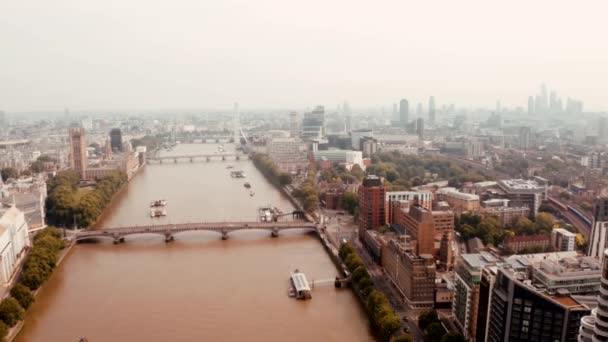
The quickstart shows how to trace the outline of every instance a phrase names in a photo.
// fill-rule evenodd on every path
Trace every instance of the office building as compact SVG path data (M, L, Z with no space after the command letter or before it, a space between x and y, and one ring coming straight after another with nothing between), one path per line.
M432 205L433 195L431 191L391 191L386 193L386 200L389 204L393 202L400 201L406 201L412 204L415 200L420 205L430 210L432 209ZM389 210L389 216L392 216L391 212Z
M424 136L424 128L425 130L424 123L424 119L420 117L416 120L416 133L421 140Z
M376 139L368 137L363 137L360 142L361 146L361 150L364 158L371 158L378 150L378 142Z
M351 131L350 136L351 134L351 147L352 149L360 151L362 148L361 143L361 139L366 138L364 137L369 137L373 138L374 137L373 132L371 129L362 129L358 130L355 130Z
M399 238L390 240L383 248L381 258L383 267L392 281L404 297L409 307L413 309L423 309L433 308L435 296L435 282L436 272L432 255L428 254L423 254L417 255L413 253L407 240L408 236L403 236Z
M111 148L113 152L122 152L123 150L122 133L120 129L119 128L115 128L110 131L110 136Z
M480 209L480 200L478 195L461 192L452 187L448 187L439 189L435 192L438 201L443 201L447 202L452 210L458 214L465 212L478 212Z
M542 202L545 198L547 189L546 185L540 185L537 181L518 179L512 179L510 180L502 180L498 181L498 185L504 192L505 198L510 200L510 205L515 207L524 206L528 207L530 209L531 215L535 217Z
M574 251L576 246L576 234L566 230L562 228L554 228L551 233L551 245L555 251Z
M499 206L492 206L482 207L480 211L483 216L492 216L497 217L501 227L504 228L512 225L516 222L518 218L523 217L528 217L530 213L530 209L526 206L518 207L510 207L506 205ZM494 200L483 201L488 202ZM501 203L503 203L500 199Z
M298 139L300 136L299 114L295 111L290 113L290 134L291 138L296 139Z
M576 342L581 318L591 312L590 308L573 296L565 288L552 292L532 285L527 273L507 267L498 269L495 286L492 293L488 334L487 342L542 342L547 341Z
M335 163L339 163L354 164L358 165L363 169L365 169L365 165L363 163L363 155L361 151L341 150L328 150L314 151L313 156L315 161L322 161L326 160Z
M6 286L14 275L20 260L24 255L26 249L30 244L28 232L28 226L23 212L18 209L15 205L8 207L0 204L0 284Z
M602 253L603 257L601 273L602 271L602 275L600 280L601 284L599 289L599 293L597 297L598 302L598 306L593 310L591 315L582 318L580 324L578 340L580 342L589 342L608 341L608 250L604 250Z
M593 211L593 222L591 233L588 250L589 252L589 256L595 257L599 259L604 255L604 250L608 249L608 197L600 197L595 200Z
M495 266L497 261L490 253L482 253L480 254L462 254L458 259L455 266L454 283L454 293L452 307L452 312L456 325L468 341L482 340L476 337L479 308L481 275L483 268L491 266Z
M568 255L565 253L559 253L565 257L557 258L548 258L531 264L531 285L538 288L553 293L566 290L569 293L575 295L595 295L600 289L602 272L600 264L598 260L588 256ZM519 264L531 261L523 255L518 258L511 258L510 262L514 260Z
M399 121L401 125L401 127L405 127L408 125L409 121L409 102L405 99L401 99L399 103Z
M488 329L490 317L490 306L492 299L492 291L495 285L496 276L499 269L495 266L488 266L481 269L481 279L479 285L479 293L477 305L477 319L475 336L477 341L488 341Z
M522 150L526 150L530 149L531 145L531 128L526 126L521 126L523 127L520 127L518 132L519 148Z
M70 154L70 160L71 168L79 174L81 179L86 179L87 175L88 158L87 155L87 146L85 132L84 128L69 128Z
M406 208L402 208L397 223L404 227L407 233L411 238L412 246L416 255L425 254L434 255L435 250L434 246L435 236L435 226L432 211L423 207L418 204L414 204Z
M430 96L429 101L429 123L430 125L434 125L435 124L436 116L435 99L434 96Z
M529 116L531 116L535 113L534 108L534 98L533 96L529 96L528 99L528 104L527 111Z
M297 172L306 169L308 162L304 154L300 151L299 146L300 145L296 138L289 138L287 139L272 139L267 143L268 155L278 167L280 171L287 172Z
M374 175L370 175L365 177L359 189L359 234L360 238L363 238L365 230L377 228L386 224L386 216L385 207L386 203L385 199L386 193L382 179Z
M302 138L309 139L317 139L321 138L325 136L325 112L323 106L317 106L312 112L308 112L304 114L302 125Z

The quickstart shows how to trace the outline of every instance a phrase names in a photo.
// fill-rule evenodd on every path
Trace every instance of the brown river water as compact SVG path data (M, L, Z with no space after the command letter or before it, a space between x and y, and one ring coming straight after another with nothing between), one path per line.
M299 301L287 296L289 273L298 267L310 279L333 278L338 273L316 236L296 231L281 232L279 238L272 238L264 231L233 232L225 242L214 232L194 232L177 234L173 242L166 244L160 235L144 235L127 237L125 243L114 245L111 240L76 245L68 256L45 285L26 317L26 322L16 341L49 341L76 342L83 336L90 342L116 341L373 341L364 312L351 290L335 290L333 286L314 288L311 301ZM287 212L293 209L291 203L258 172L249 160L151 164L145 167L116 198L98 224L98 229L155 223L178 223L198 221L256 220L258 207L271 204ZM218 152L218 144L180 145L164 155L176 155L212 153ZM167 217L154 219L149 218L149 204L152 199L167 198ZM246 180L230 178L228 164L246 172ZM247 180L256 194L252 197L242 184ZM233 151L233 146L226 144L226 152Z

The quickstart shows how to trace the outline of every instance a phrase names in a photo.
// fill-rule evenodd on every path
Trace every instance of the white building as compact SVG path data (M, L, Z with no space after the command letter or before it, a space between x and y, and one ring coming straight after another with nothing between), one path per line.
M13 275L17 265L18 261L23 254L26 247L30 246L28 231L28 227L24 213L19 210L14 206L9 207L11 208L0 207L0 284L4 285L8 283Z
M314 151L314 157L315 161L319 161L326 160L333 162L340 163L355 164L359 165L362 169L366 169L363 163L363 157L361 151L340 150L324 150L320 151Z
M390 203L394 201L407 201L411 202L417 199L420 205L430 210L432 207L433 194L429 191L391 191L386 193L386 201Z
M286 139L273 139L267 143L269 156L282 172L294 172L305 169L308 165L308 161L303 153L300 152L300 144L296 138L290 138Z
M555 249L557 251L574 251L576 244L576 234L562 228L553 228L551 235L551 244Z
M588 255L600 259L604 256L604 250L608 249L608 197L603 197L596 199L593 212L594 212L593 222L589 244Z

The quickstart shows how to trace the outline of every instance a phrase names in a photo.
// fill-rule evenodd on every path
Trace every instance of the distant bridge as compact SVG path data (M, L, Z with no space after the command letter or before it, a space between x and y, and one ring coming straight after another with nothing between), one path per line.
M108 238L113 239L114 243L124 242L126 236L146 234L153 234L163 236L166 242L173 241L175 234L193 231L208 231L221 234L222 239L227 239L229 234L233 232L247 230L264 230L270 232L272 237L277 237L281 231L299 229L297 230L317 231L318 227L316 223L302 222L275 222L271 223L255 222L205 222L201 223L188 223L159 225L137 226L114 228L108 228L101 230L86 230L75 233L75 240L78 241L96 238Z
M163 156L152 156L147 158L147 161L163 163L165 161L173 161L174 163L183 162L207 161L216 160L220 160L224 161L228 159L240 160L242 158L250 158L250 156L246 154L228 153L217 153L215 154L209 154L187 155Z

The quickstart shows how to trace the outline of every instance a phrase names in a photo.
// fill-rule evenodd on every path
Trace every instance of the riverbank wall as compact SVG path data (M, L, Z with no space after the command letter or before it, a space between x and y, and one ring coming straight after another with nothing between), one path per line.
M29 311L26 311L23 320L19 321L15 326L10 329L7 335L4 340L6 342L12 342L18 335L21 331L23 327L26 322ZM68 240L65 247L60 252L58 257L57 264L53 273L59 268L61 264L70 253L72 249L75 244L75 240ZM48 282L53 275L51 273L51 277L35 291L32 291L34 298L38 298L40 292L44 289L46 282ZM18 272L21 273L22 269Z

